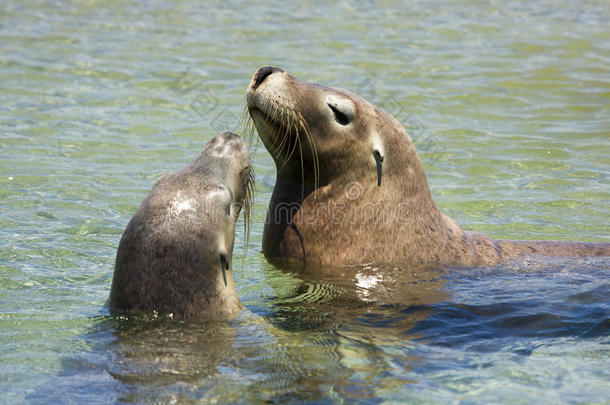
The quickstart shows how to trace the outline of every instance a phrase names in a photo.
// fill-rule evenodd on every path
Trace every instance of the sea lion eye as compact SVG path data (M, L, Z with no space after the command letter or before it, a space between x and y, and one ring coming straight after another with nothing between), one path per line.
M335 120L340 124L344 126L349 124L350 123L350 119L346 113L341 111L335 106L329 103L330 104L327 104L332 111L334 115Z

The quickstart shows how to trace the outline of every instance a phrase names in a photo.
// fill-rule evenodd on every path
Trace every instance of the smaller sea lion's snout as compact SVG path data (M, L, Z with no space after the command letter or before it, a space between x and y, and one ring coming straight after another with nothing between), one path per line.
M275 67L270 66L266 66L261 68L254 74L251 85L251 90L255 90L265 79L275 72L283 72L283 70Z
M241 139L240 136L232 132L227 131L222 133L221 133L219 137L220 138L227 141L235 140L239 140Z
M222 144L226 144L226 143L230 144L232 143L239 144L243 143L240 136L234 133L230 132L226 131L228 132L224 132L212 139L211 144L214 145L219 143Z
M221 135L227 144L235 150L239 152L247 152L247 146L240 136L234 133L230 132L225 132L221 134ZM249 159L249 153L248 156Z
M238 156L249 164L249 156L247 144L239 135L231 132L224 132L214 138L206 145L205 149L215 154L226 156L230 155L234 156ZM234 161L236 158L232 158Z

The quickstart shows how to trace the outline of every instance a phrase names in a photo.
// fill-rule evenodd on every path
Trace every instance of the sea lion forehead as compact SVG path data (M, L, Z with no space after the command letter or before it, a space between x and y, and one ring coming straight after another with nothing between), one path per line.
M344 118L346 123L352 123L357 125L359 131L363 130L362 126L370 127L375 124L379 109L375 105L351 91L342 88L326 86L319 84L299 81L305 88L309 89L310 97L307 97L304 90L299 94L301 101L305 100L309 103L316 103L317 107L311 107L321 111L330 108L334 115L329 115L329 118L334 116L335 120L341 123L341 119L336 118ZM353 126L347 126L349 129Z
M338 111L346 115L350 123L355 118L364 116L369 117L375 115L377 110L376 106L354 93L346 89L337 87L326 86L321 84L302 81L298 79L293 79L302 86L299 98L308 102L318 103L317 108L322 109L330 108L334 112ZM308 93L305 89L309 90Z
M328 104L350 105L354 109L356 104L361 103L365 105L369 105L371 104L356 94L342 88L326 86L321 84L310 82L302 81L293 77L294 76L287 75L295 80L298 84L310 90L310 93L317 93L319 101Z

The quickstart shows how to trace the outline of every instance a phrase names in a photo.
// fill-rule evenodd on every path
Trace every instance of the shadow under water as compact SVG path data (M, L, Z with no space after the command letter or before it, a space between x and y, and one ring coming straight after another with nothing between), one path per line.
M133 316L103 316L83 339L91 343L90 351L63 360L63 371L58 377L41 387L28 397L28 402L43 402L50 397L64 398L67 402L82 403L93 401L103 403L116 402L170 402L175 400L196 398L195 390L204 389L200 384L216 374L219 364L231 354L235 343L236 328L226 322L204 322L176 320L151 314L140 314Z
M535 396L551 383L567 396L576 395L573 383L557 386L557 378L548 381L548 373L530 375L552 356L564 356L570 364L599 366L601 349L609 334L607 260L570 262L558 260L522 263L499 268L445 269L426 267L361 266L330 268L271 263L263 270L270 293L248 306L231 322L203 322L178 320L154 315L102 316L84 339L90 349L63 361L63 372L30 395L27 401L40 404L50 397L69 398L69 402L149 402L284 403L290 401L377 403L385 400L418 401L422 389L434 388L433 402L442 402L457 392L470 393L483 402L495 399L501 382L504 400L517 399L509 388L526 384ZM566 379L578 379L583 370L562 371ZM594 398L603 388L595 385L587 389ZM491 388L483 389L486 380Z
M416 366L419 360L411 354L412 340L422 336L411 332L415 325L432 314L434 305L450 298L445 289L445 271L439 268L424 266L405 268L373 265L338 267L314 266L282 262L266 268L266 279L275 293L268 300L273 304L267 318L274 327L299 339L306 337L307 347L295 342L293 356L296 362L300 360L303 368L312 368L297 380L299 385L284 385L283 390L276 388L276 399L281 401L297 397L301 399L332 398L350 401L382 401L382 393L413 382L408 376L408 370ZM401 373L395 373L395 364L401 364Z
M324 329L349 329L351 324L366 326L371 333L377 328L381 328L385 336L388 332L388 327L392 325L392 333L398 333L403 338L408 337L408 331L418 322L426 318L432 305L449 299L449 293L443 288L446 282L444 269L428 266L406 267L371 265L336 267L328 267L282 263L281 270L295 281L287 286L283 278L278 279L273 273L268 273L267 280L276 293L273 298L274 310L269 320L282 329L294 331Z

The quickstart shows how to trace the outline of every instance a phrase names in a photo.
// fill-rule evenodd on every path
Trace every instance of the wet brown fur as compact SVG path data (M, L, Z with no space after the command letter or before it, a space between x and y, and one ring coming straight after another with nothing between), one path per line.
M108 304L114 310L155 311L180 317L210 319L227 318L241 309L231 274L231 269L227 270L227 286L221 275L220 253L226 253L230 264L233 246L235 222L242 205L246 205L245 211L247 216L253 181L247 149L236 134L224 133L210 141L199 155L184 169L164 176L158 180L129 223L122 236L117 253L113 280ZM219 252L219 239L226 245L226 252ZM188 201L188 209L180 209L183 201ZM231 204L234 209L228 216L227 209Z
M302 82L282 71L276 71L255 87L253 80L248 92L248 108L260 137L276 162L277 179L270 203L263 236L263 252L266 257L329 265L372 263L420 263L470 266L498 264L527 255L574 256L610 256L610 243L601 243L514 241L494 240L483 234L463 231L456 222L441 212L430 191L421 161L413 143L400 123L390 115L356 95L345 91ZM355 108L354 120L343 129L334 122L325 101L328 94L351 100ZM384 152L382 183L378 188L373 151L375 133L382 140ZM285 152L291 145L299 146L301 154Z

